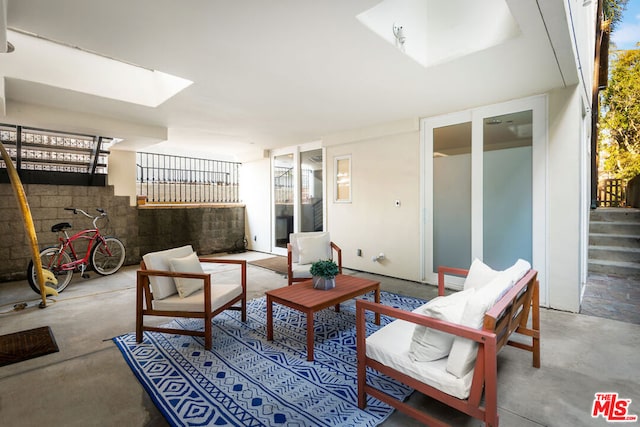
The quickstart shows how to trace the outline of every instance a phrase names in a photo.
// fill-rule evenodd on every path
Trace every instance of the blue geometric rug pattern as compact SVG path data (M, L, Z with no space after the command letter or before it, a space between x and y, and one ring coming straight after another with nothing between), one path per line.
M306 315L278 304L273 304L274 341L266 341L266 298L262 297L247 302L247 323L240 322L240 312L224 312L213 319L213 345L211 351L204 351L202 339L188 336L145 332L143 343L137 344L133 333L113 338L134 373L170 424L177 426L375 426L381 423L393 412L393 408L369 396L365 411L357 408L357 391L355 313L355 300L342 303L340 313L328 308L315 314L315 361L306 361ZM413 390L371 370L368 381L380 389L401 399L406 398ZM424 304L424 300L381 292L381 303L409 310ZM171 322L172 327L189 329L204 328L202 319L179 319ZM374 324L372 313L367 313L367 335L381 327ZM381 326L394 320L382 315ZM363 298L372 300L372 293Z

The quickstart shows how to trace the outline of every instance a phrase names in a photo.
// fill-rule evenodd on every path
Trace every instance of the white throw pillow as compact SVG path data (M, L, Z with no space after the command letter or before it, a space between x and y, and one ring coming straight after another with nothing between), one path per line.
M518 259L516 263L504 271L512 276L513 281L514 279L514 284L518 282L531 268L531 264L527 261L522 259Z
M473 298L468 301L461 319L460 324L480 330L483 326L485 313L516 283L513 272L508 270L501 272L492 280L487 284L476 291ZM448 358L446 370L460 379L469 372L474 366L477 354L477 342L465 338L456 337L454 341Z
M328 234L305 237L299 237L297 240L299 255L299 264L310 264L319 260L325 260L331 258L330 247L330 238Z
M498 275L499 271L493 270L492 268L485 264L477 258L475 258L470 267L467 276L465 280L463 289L466 290L472 288L478 288L482 287L488 283L492 280Z
M170 269L172 272L195 273L205 274L196 253L191 253L190 255L180 258L174 258L169 260ZM184 298L194 293L203 288L204 282L202 279L189 278L173 277L180 298Z
M145 254L143 258L147 270L171 271L168 263L169 259L183 257L193 253L193 249L191 245ZM171 277L153 276L149 276L150 283L154 299L160 300L177 293L177 289L174 281Z
M409 357L415 362L425 362L437 360L447 356L451 349L455 336L451 334L421 325L416 325L414 331L411 344L410 343ZM443 296L437 297L424 306L422 313L433 318L453 323L460 323L466 304L475 291L474 288L454 293L448 296Z

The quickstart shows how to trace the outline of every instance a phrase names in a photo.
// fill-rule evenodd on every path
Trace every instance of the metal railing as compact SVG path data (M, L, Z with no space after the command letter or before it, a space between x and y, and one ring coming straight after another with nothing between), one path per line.
M137 196L145 196L148 202L155 203L239 203L239 177L240 163L233 162L150 153L137 152Z

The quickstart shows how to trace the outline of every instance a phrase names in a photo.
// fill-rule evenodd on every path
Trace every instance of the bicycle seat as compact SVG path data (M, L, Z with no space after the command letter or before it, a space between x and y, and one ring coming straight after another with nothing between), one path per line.
M51 229L52 232L58 232L62 231L66 229L70 229L72 228L71 224L67 222L62 222L64 223L59 223L52 226Z

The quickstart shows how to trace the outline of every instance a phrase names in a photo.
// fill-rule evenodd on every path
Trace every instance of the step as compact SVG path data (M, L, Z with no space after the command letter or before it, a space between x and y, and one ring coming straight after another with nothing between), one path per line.
M590 221L625 222L636 222L640 223L640 209L630 208L599 208L590 211Z
M612 221L590 221L589 228L589 233L606 234L629 235L640 235L640 222Z
M636 263L589 259L588 269L589 273L611 274L621 276L631 276L640 278L640 264Z
M589 233L589 246L613 246L633 248L640 248L640 235L609 234L607 233Z
M589 245L589 259L628 262L637 263L640 268L640 248L635 248L616 246L593 246Z

